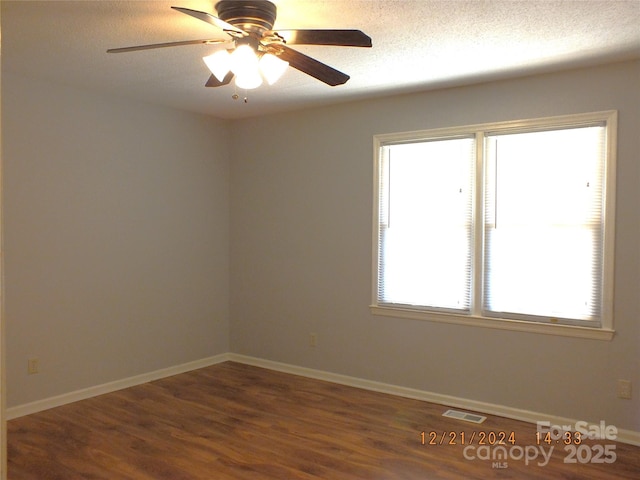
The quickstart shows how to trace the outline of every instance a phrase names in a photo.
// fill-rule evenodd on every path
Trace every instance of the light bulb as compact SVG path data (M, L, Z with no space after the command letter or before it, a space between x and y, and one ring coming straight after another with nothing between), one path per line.
M273 85L284 73L288 67L289 63L272 54L267 53L260 58L259 65L260 71L270 85Z
M221 50L206 57L202 57L205 63L209 69L217 79L221 82L223 82L225 77L230 70L231 62L231 56L227 50Z

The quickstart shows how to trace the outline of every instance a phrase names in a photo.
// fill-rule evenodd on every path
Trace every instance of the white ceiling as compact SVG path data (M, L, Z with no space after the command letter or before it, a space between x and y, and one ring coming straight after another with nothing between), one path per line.
M372 37L373 48L318 46L298 46L294 48L352 76L346 85L331 87L291 68L275 86L263 86L248 93L248 103L231 99L235 87L204 88L209 73L201 59L216 48L209 45L194 45L107 55L107 48L193 39L229 39L227 35L213 26L169 8L173 5L214 13L215 0L131 1L1 1L2 70L42 78L50 81L230 119L405 92L411 92L533 73L640 57L640 0L509 0L274 0L279 12L274 28L358 28Z

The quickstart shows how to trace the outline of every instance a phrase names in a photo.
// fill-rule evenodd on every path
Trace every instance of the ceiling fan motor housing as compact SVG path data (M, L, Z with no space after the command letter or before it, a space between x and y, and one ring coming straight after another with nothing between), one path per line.
M277 11L276 7L272 2L265 0L221 0L215 6L219 18L238 28L250 33L255 33L260 35L264 32L272 29L276 19Z

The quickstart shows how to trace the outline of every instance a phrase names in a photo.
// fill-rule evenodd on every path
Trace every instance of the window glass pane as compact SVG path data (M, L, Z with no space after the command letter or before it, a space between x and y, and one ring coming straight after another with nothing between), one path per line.
M473 137L384 146L382 154L380 192L379 284L378 302L425 306L468 311L470 305L473 174L475 150Z
M490 135L487 139L485 209L485 284L484 311L510 313L581 320L598 320L600 313L603 224L604 126L587 127L506 135Z

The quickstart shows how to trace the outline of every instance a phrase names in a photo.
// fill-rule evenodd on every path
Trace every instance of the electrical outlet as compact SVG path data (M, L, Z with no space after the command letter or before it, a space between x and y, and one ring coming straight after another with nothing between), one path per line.
M316 347L317 345L317 334L315 333L311 333L309 339L309 345L312 347Z
M39 373L39 359L35 357L33 357L28 359L28 374L30 375Z
M621 380L618 380L617 393L618 398L625 399L632 399L632 386L631 381L619 379Z

